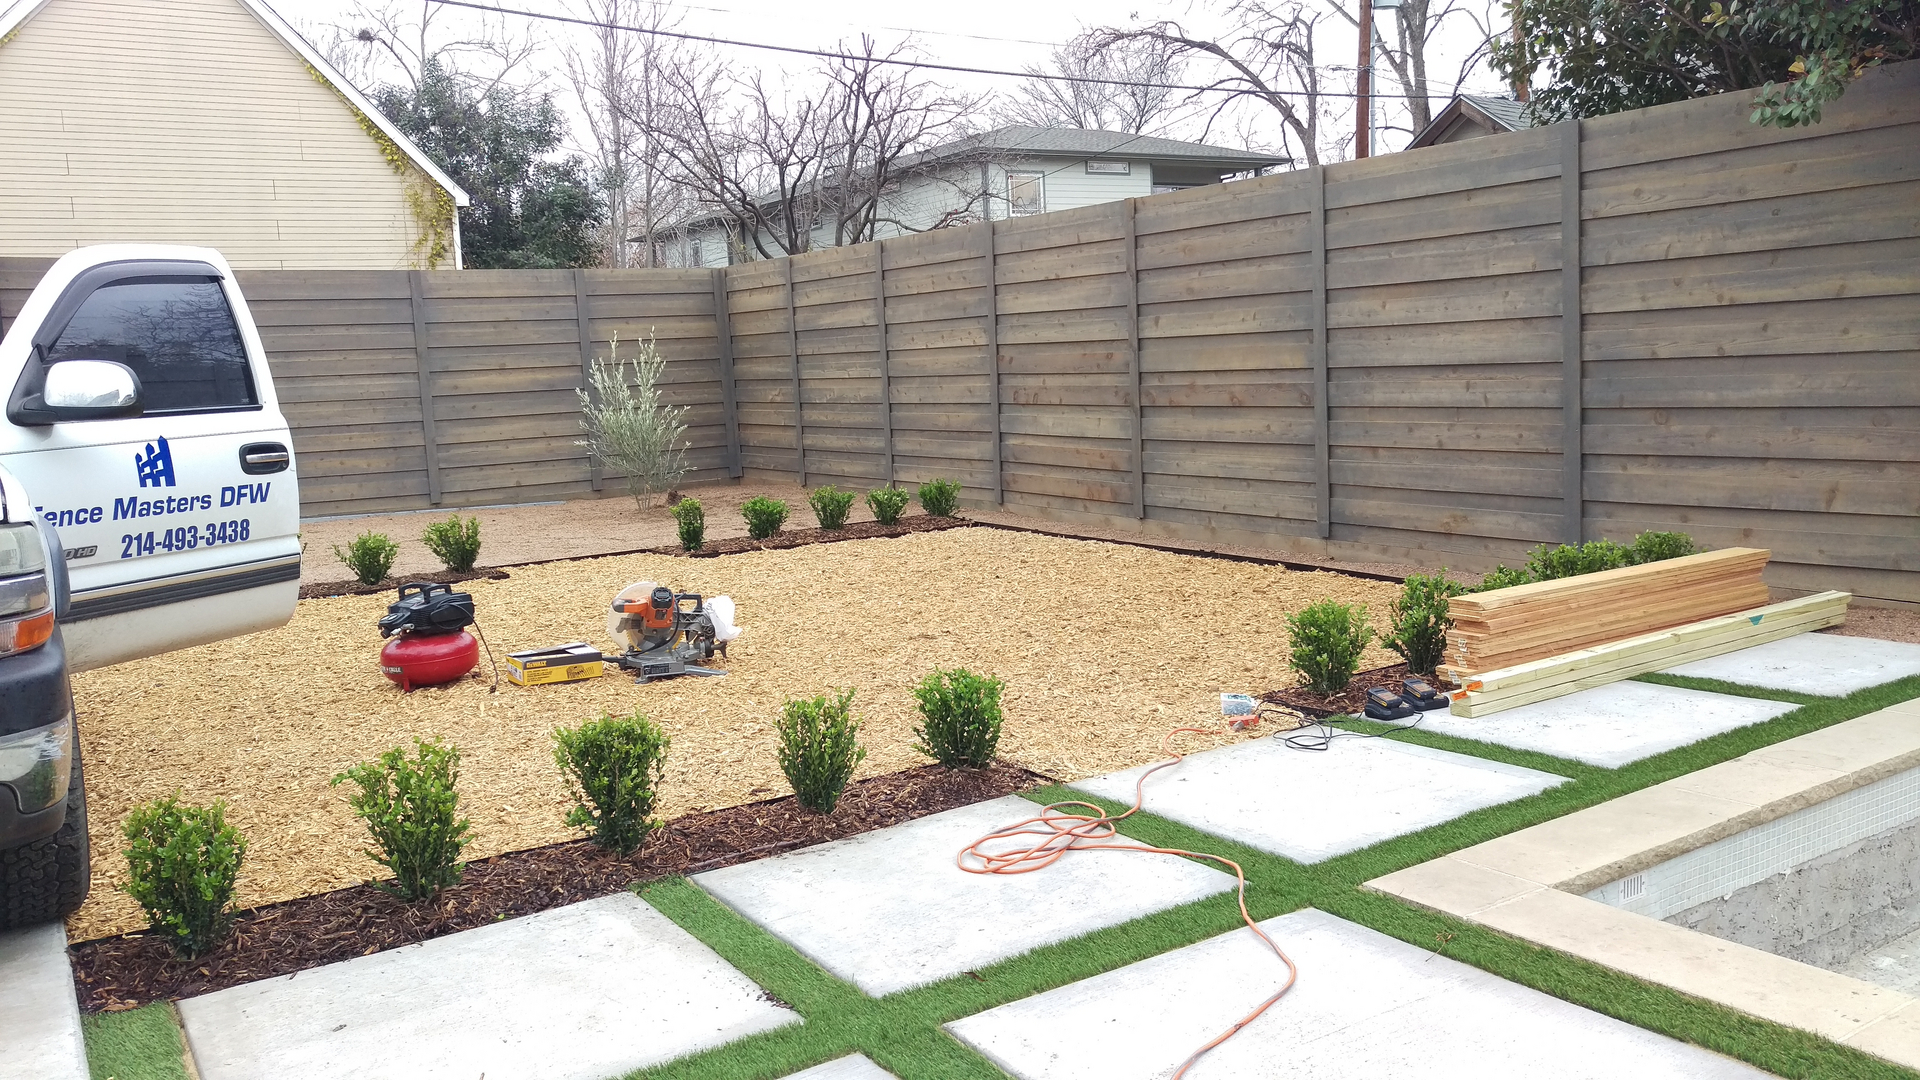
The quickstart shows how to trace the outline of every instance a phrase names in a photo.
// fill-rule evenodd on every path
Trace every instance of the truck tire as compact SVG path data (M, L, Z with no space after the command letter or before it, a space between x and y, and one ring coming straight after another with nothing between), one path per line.
M55 835L0 852L0 930L16 929L64 918L78 909L88 894L90 879L90 854L82 763L76 740L65 822Z

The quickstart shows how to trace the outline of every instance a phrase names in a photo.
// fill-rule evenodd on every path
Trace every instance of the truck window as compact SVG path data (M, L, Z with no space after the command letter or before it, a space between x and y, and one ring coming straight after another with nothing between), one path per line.
M109 284L95 290L84 301L47 354L48 362L77 359L111 360L125 364L139 376L146 415L251 408L259 405L244 344L232 313L218 282L183 279L147 279Z

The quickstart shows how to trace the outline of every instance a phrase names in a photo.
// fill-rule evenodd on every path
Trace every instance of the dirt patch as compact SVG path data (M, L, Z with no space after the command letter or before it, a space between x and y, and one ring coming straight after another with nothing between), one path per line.
M1920 608L1913 607L1897 608L1854 606L1849 607L1845 624L1818 632L1837 635L1869 637L1892 641L1920 644Z
M504 580L509 576L506 571L495 569L477 569L465 572L445 571L414 574L403 577L390 577L375 585L365 585L355 580L302 584L299 595L302 600L336 596L384 594L392 598L402 585L416 583L456 584L476 580Z
M1342 691L1327 696L1310 690L1303 686L1293 686L1272 690L1261 696L1262 701L1284 706L1311 718L1320 719L1340 715L1359 716L1366 706L1366 692L1373 687L1388 687L1398 694L1402 683L1410 674L1408 666L1402 663L1357 673ZM1453 685L1437 678L1429 677L1425 680L1438 689L1448 689Z
M410 905L369 884L248 910L237 917L231 936L215 951L194 961L178 960L162 939L139 932L77 945L70 952L80 1004L87 1011L120 1010L156 1000L193 996L256 980L304 970L618 892L636 882L711 869L864 832L1038 786L1048 779L1005 762L983 770L951 770L929 766L869 779L850 786L830 816L801 809L793 796L680 818L652 834L636 854L622 859L583 840L504 854L470 863L460 883L428 901Z
M726 677L636 684L619 673L568 684L490 690L487 670L449 686L403 693L379 672L377 621L391 594L304 600L286 627L74 676L92 808L95 891L68 927L75 941L142 928L139 910L117 887L126 879L119 827L132 806L175 792L198 804L224 798L251 843L238 900L247 907L358 884L373 871L360 850L365 833L329 777L415 736L445 738L463 750L461 793L475 828L474 859L577 838L562 822L569 802L552 758L551 731L601 714L644 710L672 736L661 813L668 818L762 800L788 791L776 762L773 724L783 699L853 686L868 755L857 777L877 776L926 763L914 750L912 686L936 666L997 673L1007 684L1003 756L1037 772L1069 780L1154 761L1169 727L1219 724L1219 695L1292 685L1284 616L1322 598L1365 603L1378 627L1397 588L1385 582L985 528L957 529L705 559L636 555L518 567L507 580L467 583L495 653L582 640L608 645L602 611L616 591L642 578L736 601L744 635L730 647ZM1377 668L1398 658L1374 646L1361 662ZM1246 736L1182 740L1196 750Z

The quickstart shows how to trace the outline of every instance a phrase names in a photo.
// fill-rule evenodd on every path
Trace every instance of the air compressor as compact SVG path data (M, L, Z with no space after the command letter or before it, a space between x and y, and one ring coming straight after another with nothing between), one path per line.
M383 638L388 639L380 653L381 672L408 692L415 687L448 684L464 676L478 664L479 642L464 629L476 621L471 594L453 592L447 584L416 582L401 586L398 597L378 623Z

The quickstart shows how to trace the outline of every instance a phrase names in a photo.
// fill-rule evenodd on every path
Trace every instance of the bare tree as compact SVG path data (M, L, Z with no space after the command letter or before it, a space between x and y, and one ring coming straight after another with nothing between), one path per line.
M511 31L504 17L457 11L467 21L456 28L447 8L425 0L356 0L343 20L330 24L334 36L327 46L328 60L360 88L383 84L403 84L418 92L429 65L436 65L471 82L478 95L483 97L535 54L539 44L530 34Z
M1451 99L1487 58L1496 32L1491 28L1491 5L1485 0L1404 0L1392 11L1396 42L1389 42L1381 29L1383 21L1377 9L1373 22L1376 54L1383 59L1398 88L1398 100L1383 100L1386 129L1416 134L1433 120L1433 98ZM1476 43L1446 80L1436 83L1430 77L1428 50L1445 25L1463 20L1470 24L1472 38ZM1355 4L1372 0L1328 0L1329 6L1357 30L1359 23ZM1383 84L1376 78L1376 91Z
M899 215L895 204L908 180L919 178L961 183L938 163L922 160L919 153L954 133L979 103L951 95L907 70L879 62L903 56L904 46L882 54L872 40L863 38L852 58L832 59L819 69L807 93L774 93L759 72L739 77L720 68L675 70L669 78L673 108L664 111L655 132L665 153L710 214L737 227L739 242L766 258L870 240L883 221L904 229L917 227ZM969 202L985 197L974 191Z
M1158 38L1139 38L1103 45L1097 31L1080 34L1053 51L1051 71L1031 66L1026 69L1037 77L1022 83L995 111L996 122L1046 128L1074 128L1115 131L1130 134L1166 135L1181 120L1181 93L1170 88L1184 77L1184 65L1179 49Z
M1323 121L1329 119L1328 90L1315 59L1315 31L1325 13L1296 0L1236 0L1226 8L1227 30L1213 39L1192 33L1179 22L1168 20L1133 28L1103 28L1092 33L1092 44L1102 51L1148 42L1166 49L1173 58L1203 61L1209 69L1186 100L1209 103L1208 126L1230 116L1237 105L1251 101L1272 110L1280 122L1283 151L1314 166L1345 143L1337 135L1324 144Z

